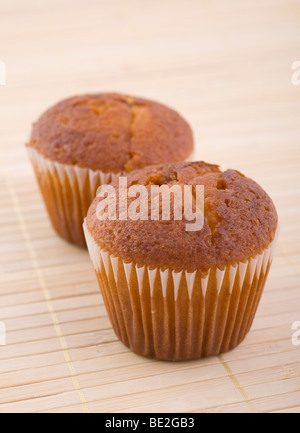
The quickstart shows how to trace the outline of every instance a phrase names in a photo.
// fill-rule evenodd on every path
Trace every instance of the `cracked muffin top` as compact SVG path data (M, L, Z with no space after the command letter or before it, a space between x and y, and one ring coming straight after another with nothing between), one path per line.
M190 126L180 115L171 109L158 103L139 98L112 93L76 96L62 101L45 112L33 126L31 138L27 145L35 149L44 156L60 163L109 172L116 173L124 173L150 165L161 163L184 161L189 157L193 150L193 136Z
M151 267L170 268L177 271L186 270L190 272L197 270L206 272L211 268L225 269L224 267L246 261L262 253L274 239L278 223L276 210L270 197L257 183L234 170L221 171L218 166L200 162L189 162L154 166L132 172L127 175L128 186L145 185L149 192L152 185L180 185L183 189L184 185L204 185L204 225L201 231L186 231L186 219L174 220L172 211L170 221L135 220L98 220L97 206L103 198L97 197L90 207L86 221L86 227L98 245L102 248L126 261ZM118 180L112 183L118 193ZM149 193L149 207L151 207L151 194ZM133 200L128 198L128 208ZM171 208L174 209L174 204L171 200ZM117 217L119 209L117 205Z

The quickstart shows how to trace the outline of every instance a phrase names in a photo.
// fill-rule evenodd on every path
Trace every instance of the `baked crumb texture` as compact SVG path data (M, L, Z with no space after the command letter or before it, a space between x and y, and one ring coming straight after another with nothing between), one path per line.
M149 165L161 163L167 163L186 160L193 151L193 134L189 125L180 115L170 108L155 102L139 98L111 93L78 96L62 101L45 112L33 126L32 134L28 145L34 148L47 158L62 163L111 173L128 172Z
M204 185L205 197L205 220L203 230L195 232L186 232L186 220L178 221L137 221L127 220L101 221L97 218L96 211L100 198L96 198L91 205L87 219L87 227L94 239L101 248L128 262L164 269L168 268L177 271L185 270L191 272L196 270L206 272L212 268L224 269L227 265L234 265L255 257L266 249L274 239L278 223L276 209L271 199L267 194L257 183L234 170L221 171L218 166L198 162L151 166L128 174L128 186L139 184L144 185L150 190L151 185ZM113 183L118 192L118 180Z

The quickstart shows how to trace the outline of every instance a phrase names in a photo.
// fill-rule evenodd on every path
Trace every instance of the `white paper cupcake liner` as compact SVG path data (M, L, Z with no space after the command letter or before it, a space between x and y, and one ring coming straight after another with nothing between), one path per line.
M90 255L110 319L116 333L122 342L138 354L164 360L174 361L196 359L222 353L234 348L244 339L252 324L273 258L276 242L276 238L262 254L234 266L227 266L224 270L212 269L204 276L199 270L192 273L186 271L176 272L171 269L162 270L158 268L152 269L147 266L139 266L134 263L128 263L100 248L84 224L84 230Z
M100 185L108 184L119 177L122 173L106 173L76 166L59 163L46 158L33 148L28 147L29 156L34 168L43 197L53 226L59 235L68 241L76 244L80 246L86 247L86 243L82 227L83 222L91 203L96 196L97 190Z
M100 170L95 171L87 168L82 168L75 165L69 165L56 162L42 155L32 147L28 147L28 154L33 165L44 200L53 226L56 231L61 237L70 242L82 247L86 247L86 243L82 227L83 221L87 214L89 207L96 195L99 186L109 184L120 177L122 173L105 173ZM193 160L194 151L187 160Z

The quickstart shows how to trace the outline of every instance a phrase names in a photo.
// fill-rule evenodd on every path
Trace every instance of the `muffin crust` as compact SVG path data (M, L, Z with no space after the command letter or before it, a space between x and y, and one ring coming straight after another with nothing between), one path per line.
M96 212L97 206L102 199L97 197L93 202L89 210L86 222L88 229L100 247L128 262L133 262L139 265L147 265L151 267L170 268L177 271L184 270L192 272L198 269L204 272L216 267L220 269L254 257L263 252L268 247L275 237L278 221L276 210L271 198L266 193L257 183L234 170L221 171L218 166L207 164L203 162L179 163L153 166L129 173L127 177L129 187L137 184L144 185L150 190L151 185L204 185L205 203L205 217L204 226L201 231L191 232L186 231L186 220L178 221L153 221L111 220L101 221L97 218ZM118 192L118 181L112 183Z
M32 134L28 146L32 147L47 158L61 163L113 173L128 172L149 165L186 160L193 151L193 136L190 126L180 115L168 107L152 101L134 97L112 93L104 93L78 96L64 100L46 111L33 126Z

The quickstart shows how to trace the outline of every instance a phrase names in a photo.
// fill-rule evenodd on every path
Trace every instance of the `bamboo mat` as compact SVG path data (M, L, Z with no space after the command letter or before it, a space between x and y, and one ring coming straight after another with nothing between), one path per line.
M54 0L34 1L0 0L0 60L7 64L7 85L0 87L0 320L7 328L7 345L0 347L0 412L300 412L300 346L292 345L292 324L300 319L300 169L300 88L291 84L292 63L300 58L300 9L298 0L207 1L151 0ZM235 168L258 181L274 199L280 216L281 234L272 270L251 332L242 345L232 352L205 360L173 364L144 359L133 354L118 342L108 320L87 253L60 240L52 230L24 149L31 124L45 108L66 96L97 90L116 90L160 100L181 111L193 126L197 143L197 158L219 164L224 168Z

